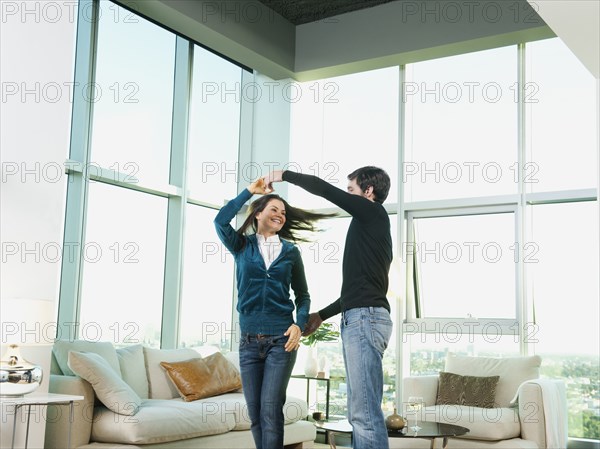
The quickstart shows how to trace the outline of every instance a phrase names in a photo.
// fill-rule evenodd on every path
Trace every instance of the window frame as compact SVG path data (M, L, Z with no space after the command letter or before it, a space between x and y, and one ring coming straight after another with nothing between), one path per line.
M416 244L414 236L414 219L486 215L512 213L514 217L514 230L516 239L515 243L519 249L523 246L519 238L519 230L520 212L516 203L502 205L474 207L455 207L448 209L437 208L433 209L414 209L406 212L407 232L406 243L403 248L403 260L406 260L406 306L405 317L402 323L404 331L408 331L415 326L419 329L425 329L424 333L436 333L435 328L441 326L442 328L452 325L460 326L460 332L467 334L473 333L473 325L478 331L474 334L481 335L481 330L489 328L492 323L500 326L501 335L519 335L518 331L523 321L522 313L519 307L519 293L522 289L523 281L522 271L519 267L521 260L515 267L515 296L514 300L515 318L494 318L494 319L459 317L435 318L422 316L423 304L423 299L420 294L419 270L417 266L415 271L415 258L408 255L408 250Z

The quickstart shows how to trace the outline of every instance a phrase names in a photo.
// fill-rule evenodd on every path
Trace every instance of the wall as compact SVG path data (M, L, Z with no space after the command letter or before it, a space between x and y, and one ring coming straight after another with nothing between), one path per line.
M54 2L3 2L2 3L1 59L2 95L1 133L0 142L2 150L2 186L1 197L2 269L1 301L36 300L56 302L58 293L64 212L64 203L67 179L64 173L64 161L68 157L71 101L72 95L81 95L82 88L73 86L75 21L73 4L65 5ZM3 313L3 322L9 318ZM54 8L43 8L50 4Z
M72 85L73 75L74 42L76 25L76 2L20 2L3 0L0 4L2 21L0 29L0 68L1 88L0 139L2 174L0 201L0 231L2 238L2 253L0 299L1 306L2 350L10 343L43 343L52 338L58 297L65 196L67 181L64 171L64 162L68 155L70 124L71 97L82 93L82 89ZM29 447L43 447L45 423L39 416L32 421ZM23 351L25 357L38 364L49 366L50 346L40 346L28 355ZM9 443L10 433L4 426L12 427L12 420L5 422L3 409L2 436L2 447ZM37 392L47 391L47 380ZM18 432L23 433L25 425L19 423Z
M260 100L254 103L254 111L252 145L252 161L257 162L262 170L262 174L266 175L270 170L286 169L289 158L290 134L290 123L291 105L299 92L290 79L274 81L263 75L255 73L255 81L259 86L263 86ZM280 183L275 186L277 193L285 197L287 196L287 183ZM265 86L270 88L270 92Z
M596 78L600 78L600 2L596 0L572 0L566 1L546 0L529 1L549 26L562 40Z

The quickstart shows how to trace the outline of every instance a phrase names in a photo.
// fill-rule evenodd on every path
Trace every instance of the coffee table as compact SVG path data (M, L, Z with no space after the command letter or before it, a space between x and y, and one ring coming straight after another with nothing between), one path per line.
M397 431L395 430L388 430L388 437L393 438L418 438L429 439L431 442L430 449L434 448L436 438L442 438L442 449L447 449L448 438L463 435L469 432L468 428L450 424L420 421L418 424L420 428L419 432L414 432L409 426ZM341 420L339 421L319 421L315 422L315 426L326 431L328 440L331 448L336 449L335 438L335 434L352 434L352 428L347 420Z

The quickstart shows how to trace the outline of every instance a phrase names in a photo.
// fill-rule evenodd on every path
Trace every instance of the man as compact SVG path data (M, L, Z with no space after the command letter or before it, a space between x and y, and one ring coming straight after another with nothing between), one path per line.
M326 320L337 314L342 313L341 331L344 359L347 377L348 419L353 428L353 448L358 449L385 449L389 447L385 421L381 406L383 391L383 377L382 358L392 333L392 322L390 316L390 307L386 297L389 281L389 270L392 259L392 243L389 217L382 204L387 197L391 181L385 171L376 167L369 166L360 168L349 174L347 192L333 186L317 177L289 171L273 171L263 179L270 190L274 182L285 181L296 185L315 195L325 198L350 214L352 219L347 232L343 261L343 278L340 298L318 312L311 314L303 335L310 335Z

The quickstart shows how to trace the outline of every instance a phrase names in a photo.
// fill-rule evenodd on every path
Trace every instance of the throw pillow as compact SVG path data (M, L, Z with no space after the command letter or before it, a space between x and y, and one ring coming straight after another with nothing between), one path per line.
M203 359L197 358L182 362L177 362L173 363L163 362L161 364L166 370L169 377L179 392L182 398L187 402L214 396L237 390L241 387L241 378L239 373L235 366L230 362L220 353L216 353Z
M447 372L440 372L439 379L438 393L436 400L436 405L442 405L453 404L486 408L493 408L495 404L496 388L499 380L499 376L480 377L474 376L464 376Z
M143 346L139 344L117 349L116 351L118 358L123 380L143 399L149 399L149 387L145 364Z
M115 349L111 342L96 342L81 340L67 341L69 340L58 340L54 342L52 350L56 358L56 361L64 375L75 376L75 373L68 367L68 355L70 351L84 352L89 353L95 353L103 357L120 377L121 373L119 362Z
M231 351L224 354L223 354L225 358L235 366L238 372L240 371L240 367L239 352L237 351ZM235 391L241 393L243 392L243 388L241 387Z
M122 380L104 358L97 354L71 351L68 357L68 363L71 370L76 374L91 384L99 400L109 409L117 414L126 415L135 415L140 407L142 400L129 385Z
M162 361L169 362L179 362L199 357L199 353L195 350L186 348L178 349L156 349L145 347L143 349L144 353L147 376L149 384L149 399L172 399L180 397L179 393L160 364Z
M500 358L490 357L483 357L463 356L452 354L447 355L444 371L462 375L477 376L500 376L496 391L496 396L495 401L498 407L509 407L511 401L517 392L520 385L524 382L528 380L539 378L539 374L541 362L540 356L518 357L504 357Z

